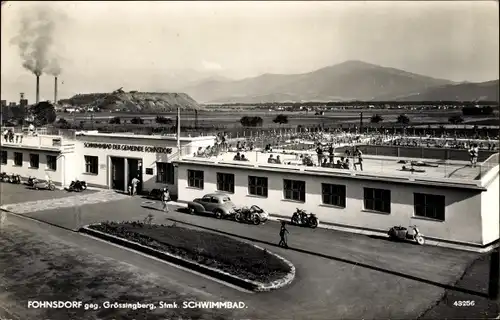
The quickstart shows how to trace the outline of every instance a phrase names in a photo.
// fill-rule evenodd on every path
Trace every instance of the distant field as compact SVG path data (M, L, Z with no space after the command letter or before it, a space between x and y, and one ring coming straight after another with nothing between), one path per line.
M382 123L395 123L399 114L406 114L410 119L411 123L420 124L443 124L447 123L450 116L462 114L460 110L412 110L363 109L359 110L346 110L327 112L323 116L316 115L312 112L289 112L254 110L249 110L246 112L230 112L202 111L198 113L198 125L203 126L210 126L214 125L231 127L235 126L239 126L239 120L244 116L255 116L263 118L265 127L275 124L271 121L279 114L284 114L288 116L289 120L288 126L306 125L311 125L348 124L352 124L359 123L361 111L363 114L364 123L368 123L372 115L378 114L382 116L384 120ZM89 113L75 113L75 114L63 113L57 114L69 121L90 123L92 118L96 122L106 123L111 117L118 117L126 121L138 116L147 122L152 121L159 115L175 119L177 115L175 112L156 114L117 113L103 112L91 114ZM488 125L489 124L498 124L498 111L495 111L496 116L488 117L465 117L464 122L468 124ZM194 126L196 118L194 112L181 112L181 120L184 126Z

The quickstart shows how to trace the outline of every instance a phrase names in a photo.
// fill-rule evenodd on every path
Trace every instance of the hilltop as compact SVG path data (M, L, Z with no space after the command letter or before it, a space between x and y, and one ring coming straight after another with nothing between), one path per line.
M187 87L182 90L198 101L205 103L244 103L320 101L339 101L360 100L364 101L377 100L391 100L396 97L406 96L425 91L431 88L457 84L451 81L443 79L437 79L392 68L384 67L360 61L347 61L340 64L326 67L312 72L300 74L266 74L256 77L233 81L223 81L211 80Z
M77 107L97 107L106 110L114 110L118 109L131 112L164 112L173 111L180 107L183 109L201 109L200 105L188 95L184 93L164 93L142 92L125 92L118 90L112 93L100 93L78 94L68 99L60 100L60 104L68 104Z

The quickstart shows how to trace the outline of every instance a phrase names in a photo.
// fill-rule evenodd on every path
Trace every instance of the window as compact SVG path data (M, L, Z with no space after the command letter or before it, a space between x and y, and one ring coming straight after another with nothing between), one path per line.
M157 173L156 182L168 184L174 184L174 165L171 163L163 163L157 162Z
M23 154L19 152L14 152L14 165L17 166L22 166L23 164Z
M292 180L284 179L284 198L288 200L293 200L298 201L305 202L305 181Z
M346 207L346 187L343 185L338 185L332 184L322 183L322 200L323 204L336 206L344 208Z
M30 168L34 168L38 169L39 167L39 155L37 154L30 154Z
M1 156L0 154L1 159L1 163L2 165L6 165L7 163L7 151L1 151Z
M235 178L234 174L221 173L217 173L217 190L222 191L233 193L234 193L234 188L235 188L234 184Z
M96 156L86 156L88 155L84 156L85 162L85 172L91 174L98 174L98 157Z
M52 155L48 155L46 156L47 164L47 169L49 170L56 171L57 169L57 157Z
M250 176L248 178L248 191L250 195L262 196L263 197L268 197L268 178L266 177Z
M204 188L204 172L199 170L187 170L188 174L188 186L190 187L202 189Z
M429 218L438 220L443 221L445 220L445 197L441 195L414 193L414 208L415 216Z
M390 190L368 188L364 188L364 206L366 210L371 210L386 213L390 213L391 203L391 195Z

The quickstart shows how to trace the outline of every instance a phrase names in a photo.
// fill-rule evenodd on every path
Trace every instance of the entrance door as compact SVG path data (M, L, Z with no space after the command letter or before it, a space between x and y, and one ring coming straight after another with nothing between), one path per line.
M128 163L128 175L130 182L134 177L138 179L139 181L138 185L137 186L137 194L141 194L143 185L142 176L142 159L133 159L129 158L127 159Z
M111 183L112 189L123 191L125 190L125 158L111 157Z

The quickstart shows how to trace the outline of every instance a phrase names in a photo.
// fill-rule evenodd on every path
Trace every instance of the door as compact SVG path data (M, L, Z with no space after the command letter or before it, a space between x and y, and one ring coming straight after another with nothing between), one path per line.
M206 196L202 198L201 203L202 203L205 210L205 211L209 212L212 211L211 206L212 208L211 198L210 196Z
M128 165L128 170L129 184L134 177L138 179L139 181L138 185L137 186L137 194L140 194L142 191L143 183L142 178L143 180L142 173L142 159L135 159L129 158L127 159Z
M112 189L123 191L124 191L125 185L125 165L124 158L112 157L111 158L111 183Z

